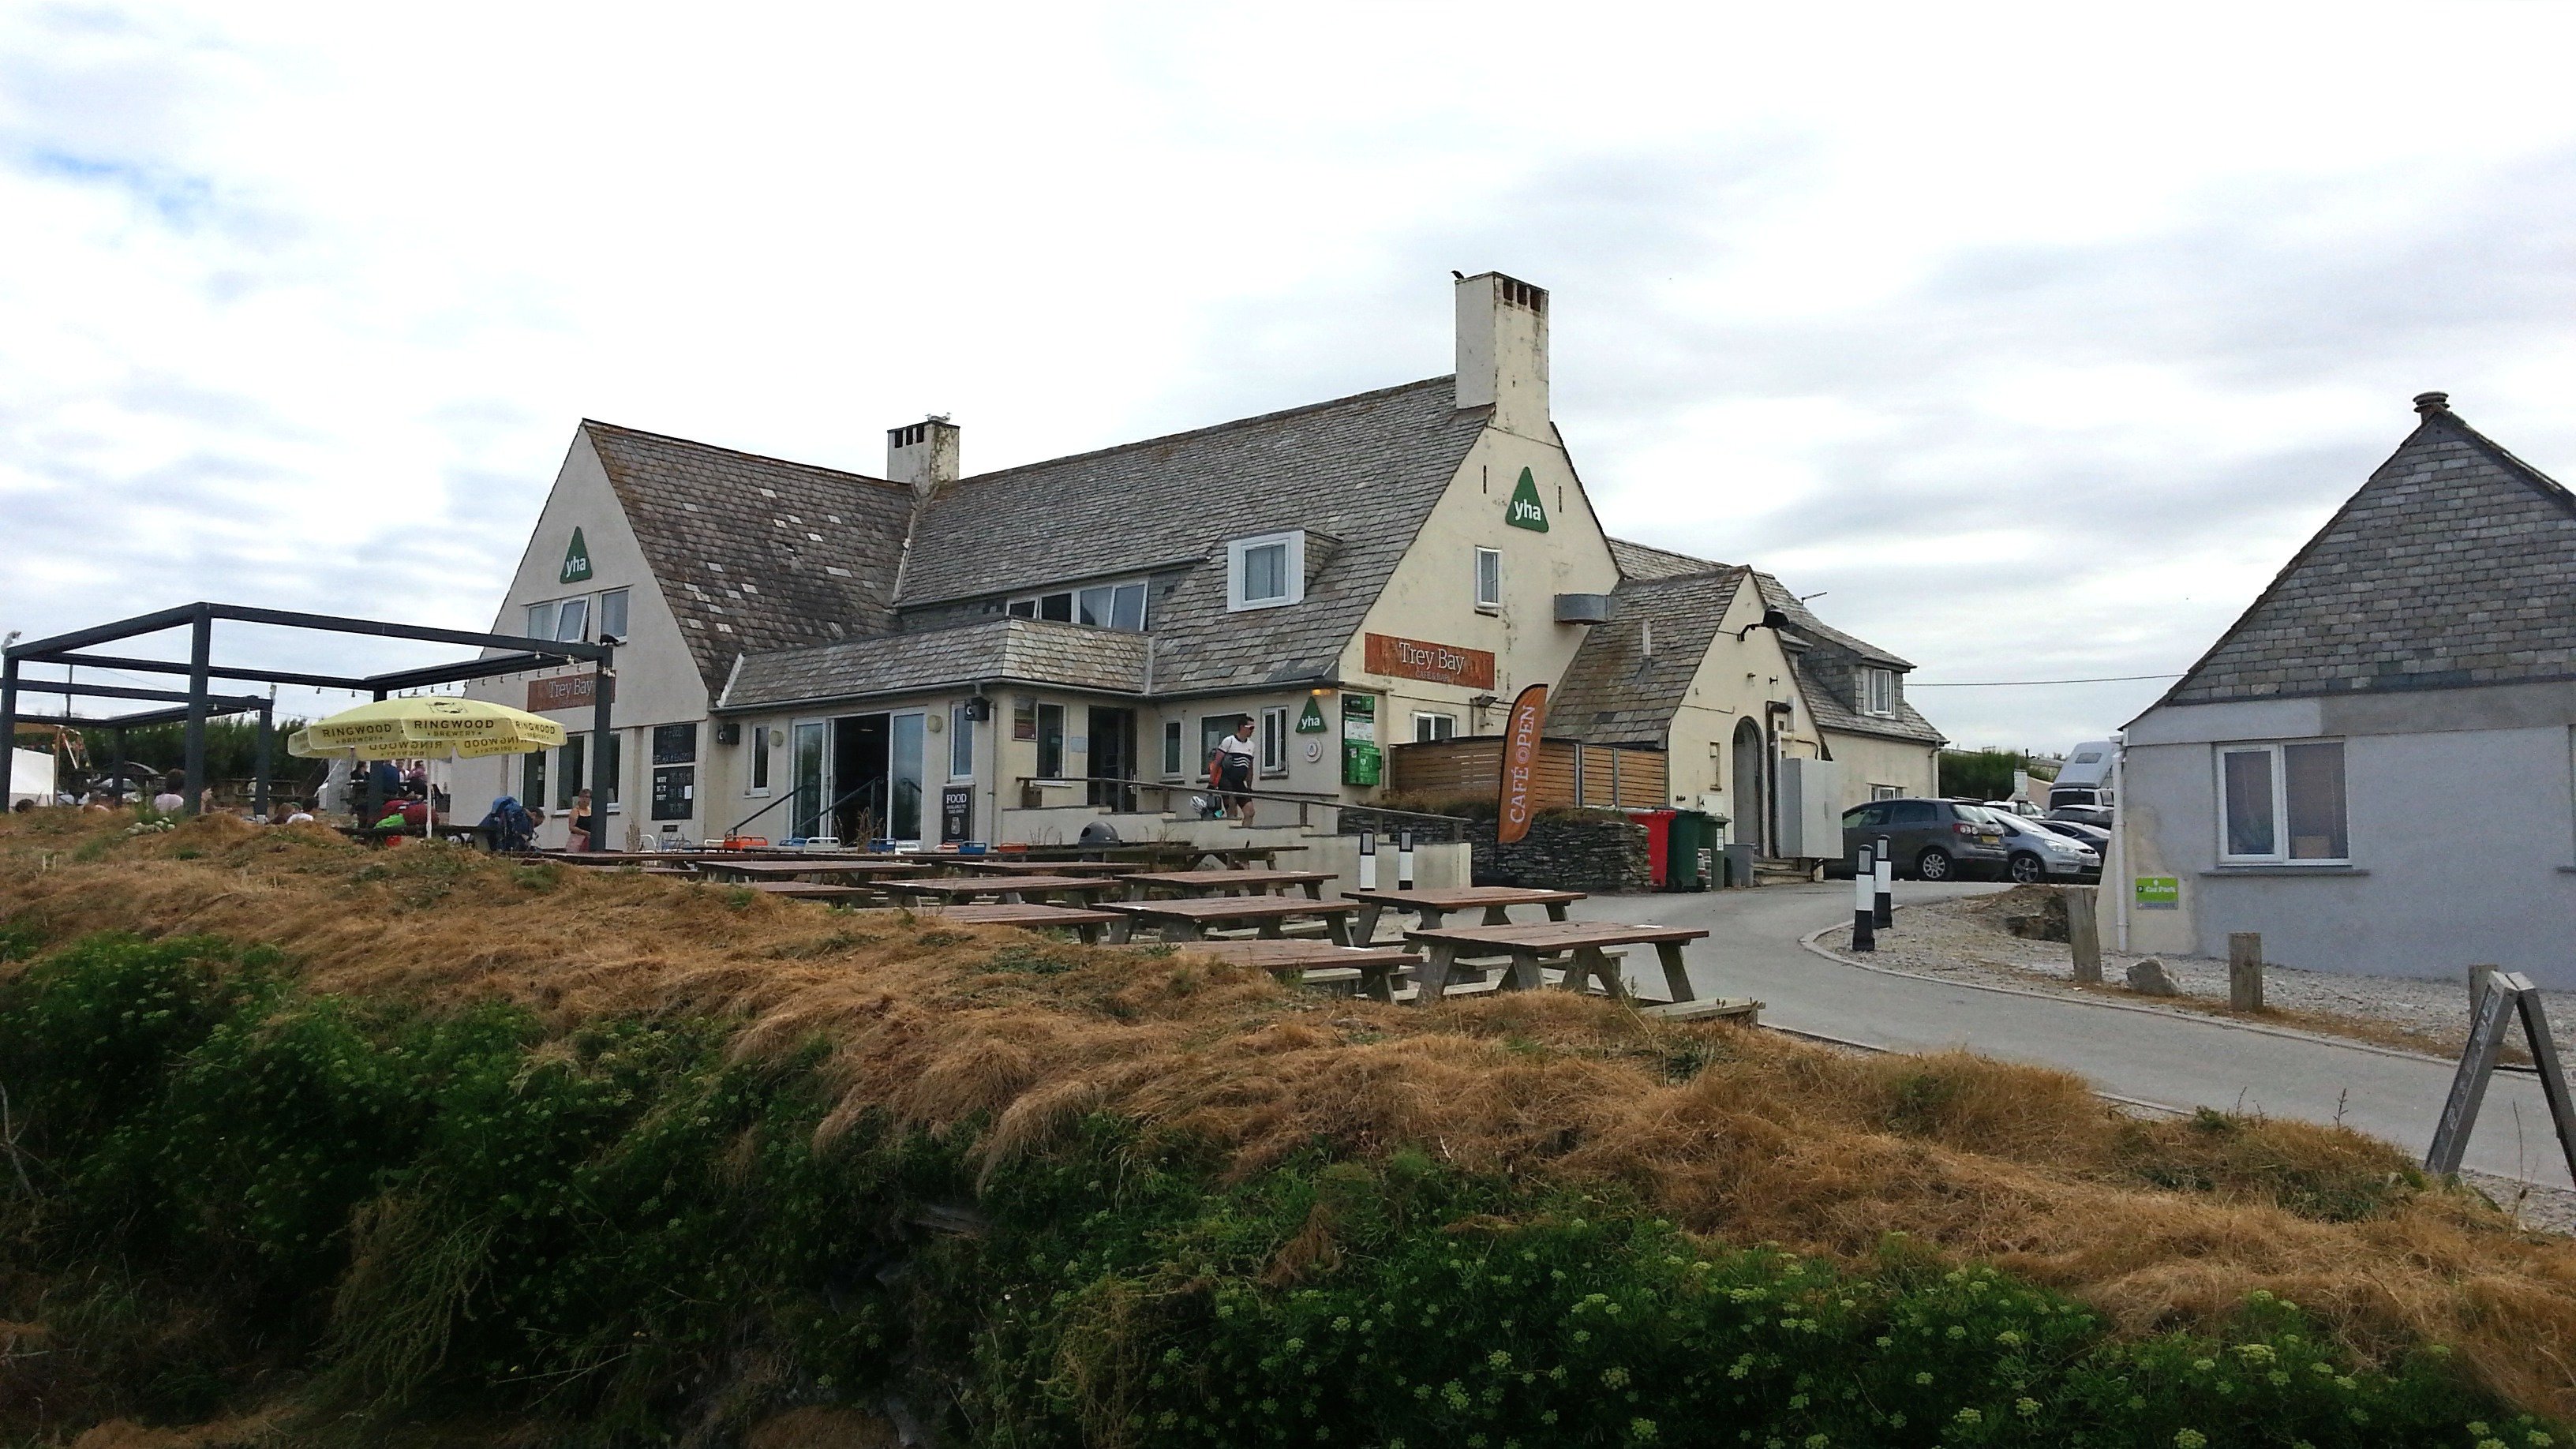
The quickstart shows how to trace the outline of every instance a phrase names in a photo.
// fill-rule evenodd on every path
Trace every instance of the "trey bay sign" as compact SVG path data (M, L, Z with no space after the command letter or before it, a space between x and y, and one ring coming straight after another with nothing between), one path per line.
M1369 632L1364 637L1364 667L1370 673L1466 686L1491 690L1496 678L1496 660L1493 652Z

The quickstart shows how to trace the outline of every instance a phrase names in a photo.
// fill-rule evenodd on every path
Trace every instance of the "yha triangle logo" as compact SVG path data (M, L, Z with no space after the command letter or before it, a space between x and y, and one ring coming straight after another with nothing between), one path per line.
M592 576L592 568L582 530L575 527L559 575L559 582L567 584L589 580Z
M1542 532L1550 530L1547 515L1539 495L1532 471L1525 467L1521 472L1507 506L1506 522L1511 526Z

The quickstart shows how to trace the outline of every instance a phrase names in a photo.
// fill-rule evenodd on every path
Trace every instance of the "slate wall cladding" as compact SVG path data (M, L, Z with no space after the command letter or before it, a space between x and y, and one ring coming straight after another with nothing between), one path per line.
M2282 571L2254 604L2164 700L2181 704L2364 691L2440 688L2564 678L2576 675L2576 500L2446 411L2434 411Z
M1537 813L1527 837L1510 845L1497 844L1495 822L1479 820L1465 829L1471 849L1473 883L1576 890L1595 894L1655 890L1645 827L1621 813L1592 810L1556 810ZM1382 825L1352 811L1343 815L1342 834L1375 828L1384 840ZM1381 883L1391 887L1395 873L1391 854L1381 858Z

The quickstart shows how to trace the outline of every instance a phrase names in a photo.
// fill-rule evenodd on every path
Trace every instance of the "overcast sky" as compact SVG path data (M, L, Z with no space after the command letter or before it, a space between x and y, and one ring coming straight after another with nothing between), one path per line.
M1828 620L1915 660L1911 697L1958 742L2059 749L2126 721L2162 684L1938 689L1935 683L2166 674L2184 669L2411 426L2410 395L2442 388L2469 422L2561 480L2576 476L2576 109L2564 104L2576 8L2535 4L2082 7L1114 6L466 7L7 5L0 18L0 627L38 634L201 597L485 628L581 416L859 471L882 472L885 427L950 412L976 472L1449 371L1449 270L1500 269L1553 289L1555 414L1600 512L1621 535L1781 573ZM423 657L346 652L325 663L376 668Z

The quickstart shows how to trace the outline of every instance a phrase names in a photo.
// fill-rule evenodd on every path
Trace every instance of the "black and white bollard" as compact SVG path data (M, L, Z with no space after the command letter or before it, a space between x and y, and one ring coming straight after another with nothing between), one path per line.
M1875 895L1873 913L1875 926L1881 930L1892 926L1892 863L1889 843L1886 837L1880 837L1875 854Z
M1359 889L1371 891L1377 889L1377 862L1376 839L1374 832L1364 830L1358 833L1358 850L1359 854L1357 876Z
M1398 834L1398 891L1410 891L1415 889L1415 866L1414 833L1408 829Z
M1855 911L1850 949L1856 952L1875 952L1873 899L1875 882L1872 850L1864 844L1857 853L1854 875L1855 889Z

